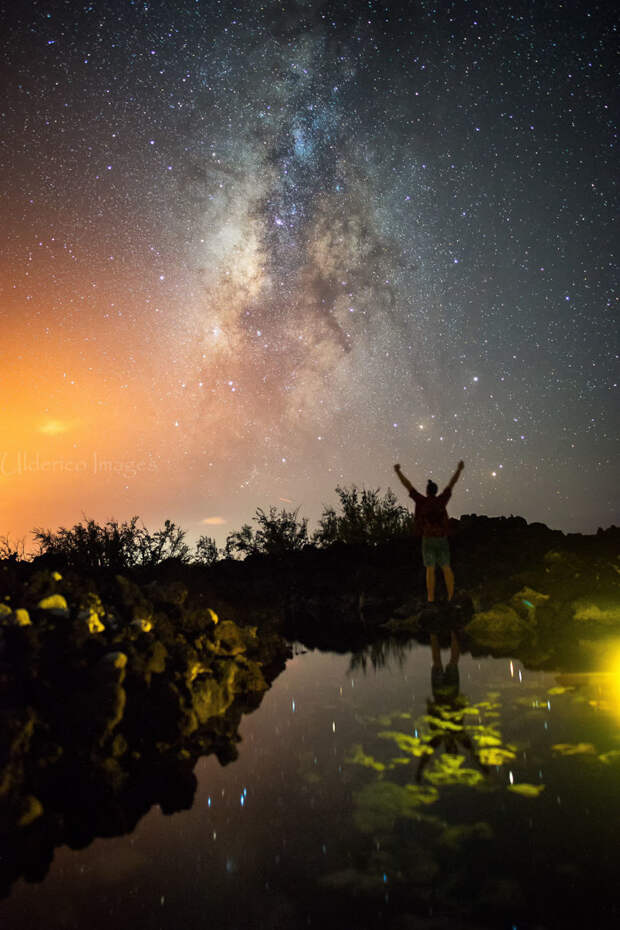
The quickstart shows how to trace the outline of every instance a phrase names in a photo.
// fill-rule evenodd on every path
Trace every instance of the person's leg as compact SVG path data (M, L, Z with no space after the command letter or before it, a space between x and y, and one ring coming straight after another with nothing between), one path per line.
M437 539L436 543L437 547L437 564L439 564L442 570L445 582L447 593L447 597L448 601L453 600L455 580L450 564L450 552L448 540L445 536Z
M454 587L455 583L454 574L450 565L448 564L443 566L442 565L442 569L446 586L449 601L452 600L454 593Z
M422 537L422 554L426 575L427 599L429 603L434 603L435 587L435 573L436 555L433 546L433 542L432 538Z
M451 632L451 650L450 663L457 666L460 655L460 647L458 639L456 633L453 629Z
M426 566L426 576L427 598L429 603L434 603L435 587L435 566Z

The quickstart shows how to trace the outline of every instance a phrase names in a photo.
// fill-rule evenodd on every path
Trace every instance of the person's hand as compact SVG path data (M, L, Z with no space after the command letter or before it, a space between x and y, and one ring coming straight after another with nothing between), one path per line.
M459 460L458 467L459 471L462 471L464 468L464 462L462 459L460 462Z
M400 464L395 464L394 466L394 470L397 472L401 471L400 470Z

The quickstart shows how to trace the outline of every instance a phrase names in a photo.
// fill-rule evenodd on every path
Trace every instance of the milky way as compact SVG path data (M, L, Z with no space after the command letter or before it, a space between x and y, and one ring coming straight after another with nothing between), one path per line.
M2 260L3 529L24 534L37 522L68 523L85 511L102 519L139 512L152 522L171 515L197 535L206 520L231 530L261 506L290 500L313 519L339 483L387 487L397 459L415 483L448 479L458 458L467 462L452 512L520 513L560 528L591 531L618 518L615 394L618 340L613 309L613 23L595 6L509 3L486 9L467 3L317 3L31 3L10 14L5 55L2 149L6 246ZM18 475L17 457L24 454L65 465ZM114 474L94 474L93 454L118 464Z

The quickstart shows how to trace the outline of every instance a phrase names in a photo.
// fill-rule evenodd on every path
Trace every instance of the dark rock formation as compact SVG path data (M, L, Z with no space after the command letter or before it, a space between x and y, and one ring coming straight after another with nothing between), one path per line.
M258 637L255 629L219 619L214 610L189 601L187 588L180 583L142 585L120 575L104 583L103 595L82 578L62 578L59 573L35 571L28 580L23 578L0 613L0 842L7 853L0 864L0 896L21 875L37 881L45 875L57 846L84 847L96 837L128 833L156 802L166 813L191 807L196 784L193 769L199 756L214 753L223 765L236 758L240 717L258 706L270 682L283 668L290 651L284 640L269 631Z

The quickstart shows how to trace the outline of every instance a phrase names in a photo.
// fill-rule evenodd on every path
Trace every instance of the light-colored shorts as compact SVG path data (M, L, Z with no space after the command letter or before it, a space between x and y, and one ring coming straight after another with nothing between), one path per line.
M423 562L425 567L434 567L437 565L441 567L450 565L450 554L449 545L447 537L432 537L428 536L422 538L422 552Z

